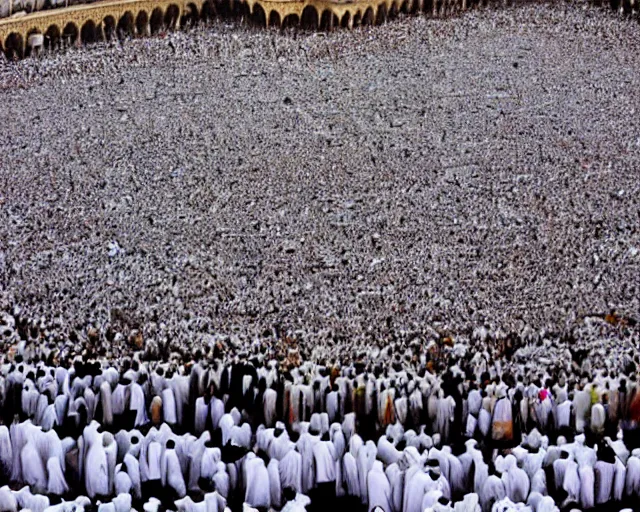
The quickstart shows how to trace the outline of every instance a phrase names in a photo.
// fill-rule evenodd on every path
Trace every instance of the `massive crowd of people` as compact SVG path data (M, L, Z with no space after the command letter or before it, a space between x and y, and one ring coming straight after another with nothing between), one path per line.
M292 511L342 509L393 512L454 511L479 512L518 510L537 512L579 509L619 510L640 503L640 396L637 379L638 347L633 342L611 351L605 342L511 336L498 343L480 330L465 342L445 337L438 340L402 339L353 357L345 351L320 361L321 347L303 351L293 341L254 342L240 348L220 341L179 354L154 354L133 350L116 361L107 361L60 351L59 346L35 339L20 341L4 354L1 368L0 511L28 509L34 512L93 509L114 512L170 510L187 511L260 510Z

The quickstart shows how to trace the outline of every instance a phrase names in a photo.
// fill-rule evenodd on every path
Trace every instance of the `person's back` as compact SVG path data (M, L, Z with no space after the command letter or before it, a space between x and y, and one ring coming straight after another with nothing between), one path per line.
M302 458L298 451L292 448L279 462L279 466L278 466L282 488L288 487L292 488L297 492L302 492L302 480L301 476Z
M336 477L335 462L336 462L335 449L332 442L328 440L328 435L324 439L313 446L313 454L316 480L316 484L335 482Z
M379 461L375 461L372 469L370 470L367 478L368 494L369 499L368 503L369 511L376 507L380 507L383 510L388 511L392 511L392 499L390 482L389 481L383 470L382 463Z
M174 494L178 498L183 498L186 494L186 485L178 457L175 450L175 443L173 440L169 440L162 460L163 480L167 486L171 488Z
M255 456L251 458L247 458L245 462L246 479L245 484L246 488L245 495L245 502L253 507L263 507L268 509L271 505L271 494L269 484L269 477L268 472L263 460Z

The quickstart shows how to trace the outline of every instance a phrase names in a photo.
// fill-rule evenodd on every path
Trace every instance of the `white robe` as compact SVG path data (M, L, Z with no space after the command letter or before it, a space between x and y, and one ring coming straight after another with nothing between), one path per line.
M540 469L535 473L531 479L530 492L537 492L543 495L547 495L547 487L546 474L544 469Z
M378 459L382 461L387 466L394 463L398 462L402 456L402 453L396 449L394 445L385 437L387 436L382 436L378 439L377 448L377 455Z
M200 478L208 479L212 479L215 474L217 470L217 464L220 460L221 456L220 448L206 447L202 455L200 473Z
M615 470L615 465L613 464L601 461L597 461L594 466L595 480L597 484L595 488L595 497L596 505L600 505L610 501L612 492Z
M157 441L153 441L149 443L147 450L147 456L148 478L150 480L159 480L162 478L161 465L162 448L161 444Z
M491 429L491 414L484 408L480 410L478 417L478 428L482 436L485 437L488 435Z
M109 479L107 455L103 446L102 437L97 431L93 430L87 437L87 447L84 468L85 466L85 487L90 498L94 498L98 495L105 496L109 494ZM84 432L86 432L91 427L87 427Z
M148 421L146 410L145 397L141 386L135 382L130 387L131 393L129 410L136 411L136 416L134 421L134 425L136 428L140 426L145 425Z
M12 492L8 486L4 486L0 488L0 510L7 512L18 512L18 503L15 497Z
M127 493L131 494L133 489L133 485L130 477L128 473L124 471L117 471L115 478L115 486L114 484L116 494Z
M337 459L334 444L330 441L319 441L312 447L314 462L316 484L331 482L336 480L335 462Z
M219 427L222 433L222 446L226 446L226 445L231 439L231 435L232 429L236 424L234 420L232 415L226 412L221 418L219 422Z
M132 498L130 494L126 493L122 493L113 498L112 503L115 508L115 512L129 512L133 509L131 508L132 502Z
M21 453L23 448L27 442L27 431L29 422L25 422L23 423L12 423L10 427L10 435L12 447L11 451L13 457L11 465L11 474L10 481L23 482L21 457Z
M483 511L490 510L494 503L503 499L506 497L506 491L503 483L500 478L494 475L490 475L486 480L479 495L481 504Z
M360 497L360 481L358 475L358 471L356 459L354 457L349 451L343 456L343 481L345 485L347 494L354 497Z
M109 494L113 494L114 487L115 469L117 461L117 445L111 433L106 432L102 434L103 438L103 446L105 446L105 453L107 457L107 465L109 488Z
M163 419L167 424L172 425L177 424L177 418L176 401L173 390L169 387L162 390L162 405Z
M302 457L296 450L290 450L279 462L279 473L281 484L283 489L287 487L293 487L298 493L302 492Z
M200 436L204 431L206 427L206 423L208 414L209 413L208 408L209 408L205 401L204 397L198 397L195 402L194 423L195 436Z
M302 489L304 494L314 487L315 480L313 446L319 442L319 438L308 433L304 433L300 435L297 444L298 450L302 457Z
M115 389L112 394L111 399L112 407L112 411L114 415L120 415L125 412L126 404L126 391L128 386L121 384L117 384Z
M21 454L21 461L23 482L27 484L37 493L45 493L47 488L47 479L45 467L43 465L35 444L34 440L29 440L22 449Z
M218 429L220 420L224 414L224 402L220 399L216 397L212 397L210 404L210 414L212 425L213 430Z
M613 500L618 502L622 500L624 496L624 490L626 478L626 467L619 458L616 458L614 480L612 492L613 496Z
M388 466L385 471L386 475L391 487L391 512L402 512L404 479L404 474L400 469L398 465L394 463Z
M627 460L627 466L625 484L625 495L629 497L640 497L640 457L633 455Z
M269 482L271 502L271 506L278 509L282 506L282 488L279 470L279 461L272 458L267 466L267 470L269 477Z
M288 433L286 431L282 431L280 435L273 438L269 444L268 451L269 457L274 459L281 460L295 445L290 440Z
M560 490L562 487L568 463L570 462L569 459L558 459L553 462L552 468L553 467L554 478L555 488Z
M109 382L105 381L100 385L100 399L102 407L102 415L101 422L106 425L111 425L113 421L112 394ZM55 401L57 410L60 411L62 404L58 404L58 396ZM63 417L58 416L58 423L63 425Z
M430 477L419 468L415 468L417 469L411 473L407 472L405 479L405 490L403 498L403 512L422 512L422 504L425 493L428 492Z
M368 473L371 469L375 460L376 460L377 450L375 445L372 441L368 441L365 445L359 449L356 459L360 488L360 494L362 503L365 504L368 502L367 485L366 481Z
M566 466L562 487L567 493L570 500L575 501L579 501L580 495L580 480L578 472L578 466L576 462L572 460L569 460Z
M265 425L269 428L274 426L276 419L276 414L277 392L274 390L269 388L265 390L263 397L263 412L265 420Z
M51 505L48 497L39 494L33 495L30 491L28 485L13 494L17 501L19 506L19 510L24 510L28 509L32 512L45 512L43 511Z
M525 502L528 496L530 489L530 482L526 473L515 465L515 458L512 464L502 476L502 479L505 485L505 490L508 498L515 503Z
M6 476L7 480L11 473L13 454L9 429L4 425L0 425L0 475Z
M179 498L183 498L186 494L186 485L180 464L175 449L165 449L164 453L161 460L161 470L163 486L167 486L171 487Z
M572 401L566 400L558 405L556 409L555 419L557 429L564 427L569 427L571 421Z
M60 496L66 493L69 489L69 488L65 479L63 470L57 457L50 457L47 462L48 483L47 486L47 494L56 495Z
M262 507L269 508L271 505L271 493L269 485L269 475L262 459L255 456L251 458L247 457L245 464L245 481L246 489L244 502L253 507Z
M138 459L129 453L124 456L124 462L127 467L127 473L132 483L133 495L135 499L141 499L142 495L141 490L141 478L139 464Z
M225 464L222 462L217 462L218 469L213 477L213 481L215 485L216 492L225 498L228 498L230 489L230 483L229 476L227 472Z
M379 461L375 461L372 468L369 472L367 479L368 493L368 508L370 510L376 507L380 507L385 511L392 512L392 495L391 486L383 470L382 463Z

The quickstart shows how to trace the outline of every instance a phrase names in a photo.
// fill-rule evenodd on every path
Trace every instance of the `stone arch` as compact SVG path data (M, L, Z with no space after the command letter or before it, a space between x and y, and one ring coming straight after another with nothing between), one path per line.
M78 27L72 22L68 22L65 26L62 32L62 42L64 46L72 46L78 42L80 33Z
M353 16L353 20L352 25L353 27L357 27L361 25L362 23L362 15L360 10L358 10Z
M330 30L339 23L337 16L330 10L323 10L320 20L320 30Z
M179 20L180 11L178 6L174 4L170 4L165 13L164 20L164 24L166 28L171 30L176 28L177 24L178 24Z
M135 34L135 26L134 19L133 15L131 11L127 11L119 18L117 26L117 33L119 38L123 39L127 37L133 37Z
M44 41L44 45L45 49L50 50L56 49L60 46L61 40L61 33L60 28L56 25L52 25L47 28L45 34Z
M88 20L81 26L80 37L82 44L88 44L93 43L98 41L98 32L96 24L93 20Z
M375 21L375 17L373 9L370 7L368 7L365 12L362 19L362 24L371 25L373 25Z
M340 21L340 26L343 28L350 28L351 24L351 15L349 11L346 11L343 15L341 20Z
M202 19L206 21L214 19L216 15L216 9L213 0L207 0L202 4L201 15Z
M275 10L271 10L269 13L268 26L277 27L281 27L281 23L282 25L280 14Z
M164 24L164 13L160 7L156 7L151 14L150 23L150 31L152 35L156 34L162 31Z
M109 41L113 39L116 35L116 21L114 17L109 15L104 18L102 23L103 27L104 36L105 40Z
M136 31L139 36L146 36L150 35L149 22L149 17L145 9L138 12L135 22Z
M197 7L194 3L188 3L186 10L183 14L181 18L181 24L180 22L181 27L192 27L196 25L200 18L200 13Z
M290 27L294 28L299 26L300 24L300 19L298 15L296 14L290 14L286 16L285 17L282 22L282 29L290 28Z
M11 32L7 37L4 42L4 51L6 56L8 60L16 60L20 59L24 57L24 40L22 35L16 32Z
M396 0L394 0L391 4L391 6L387 14L387 19L396 19L399 13L398 5Z
M302 28L315 30L318 29L320 21L318 12L316 8L311 5L307 5L304 9L302 13L300 23Z
M26 37L24 41L25 45L24 51L24 55L27 57L35 54L42 50L43 45L44 41L44 36L39 28L33 27L27 31Z
M381 4L378 8L376 19L376 24L381 24L385 23L388 17L387 12L387 8L385 4Z
M266 14L263 8L259 3L255 3L253 7L253 11L251 17L252 22L261 27L265 27L267 23Z

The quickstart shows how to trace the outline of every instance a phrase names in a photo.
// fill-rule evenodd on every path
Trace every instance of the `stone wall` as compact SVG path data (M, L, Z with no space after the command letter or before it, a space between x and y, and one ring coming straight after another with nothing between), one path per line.
M81 4L87 4L95 2L100 0L0 0L0 18L5 18L13 15L18 16L24 15L32 12L66 7ZM592 0L593 4L599 6L609 6L612 10L621 14L626 15L640 19L640 0ZM455 4L454 11L464 10L474 7L474 0L452 0ZM503 4L511 0L500 0L497 2L491 1L488 3L494 3ZM339 0L335 3L344 3ZM357 0L353 2L357 4Z
M299 26L325 30L337 27L351 28L361 24L380 24L400 13L423 13L435 17L444 17L487 5L506 6L532 0L105 0L101 1L73 0L0 0L0 42L0 50L10 59L20 58L31 53L31 49L57 47L121 38L151 35L164 30L170 30L216 16L227 17L242 15L260 26ZM639 8L640 0L585 0L603 8L603 14L609 9L623 18L640 21ZM34 12L48 12L45 17Z

